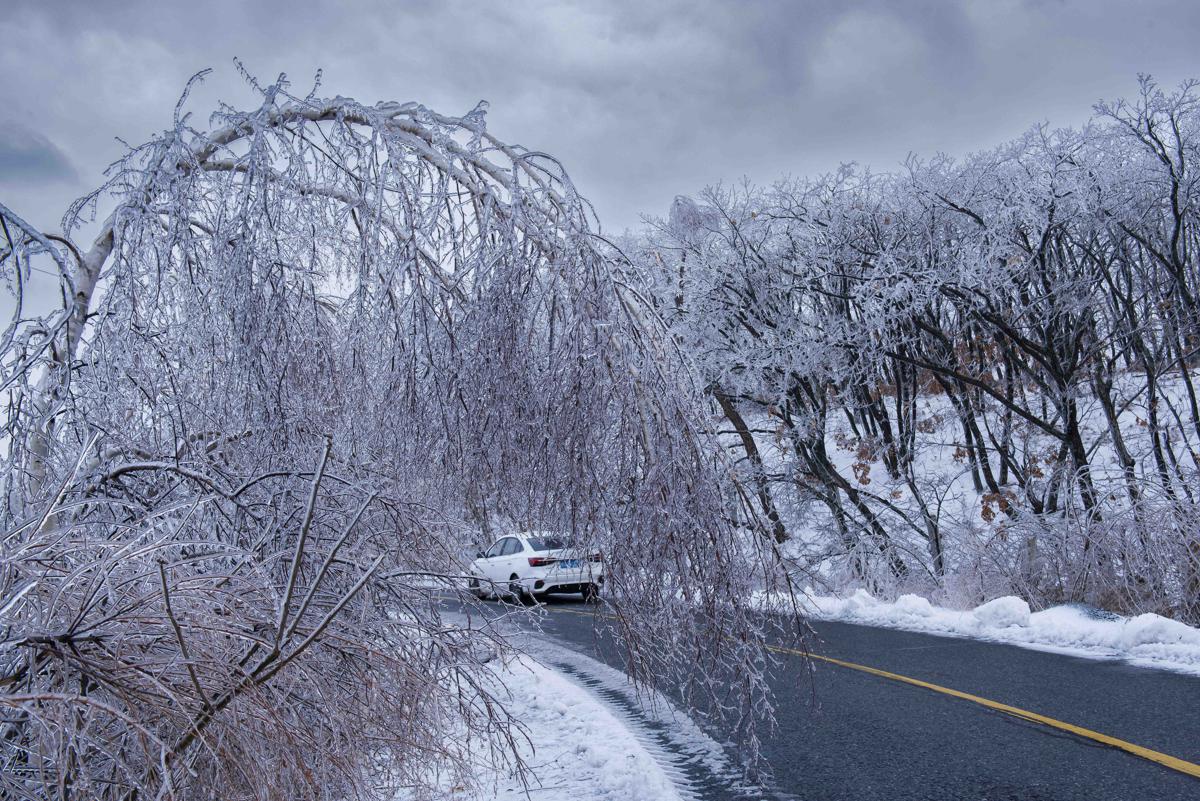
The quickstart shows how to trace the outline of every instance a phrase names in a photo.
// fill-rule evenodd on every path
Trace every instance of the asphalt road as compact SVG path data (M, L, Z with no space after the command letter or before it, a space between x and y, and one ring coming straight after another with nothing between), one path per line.
M786 655L769 680L776 695L778 728L764 739L764 755L779 794L809 801L916 801L1147 801L1200 800L1200 780L1092 740L924 688L824 662L810 670L800 656ZM984 642L847 624L814 621L817 641L809 644L814 652L1005 703L1200 765L1200 678L1134 667L1120 662L1090 660ZM551 600L542 627L545 634L595 658L619 666L615 650L595 634L587 605Z

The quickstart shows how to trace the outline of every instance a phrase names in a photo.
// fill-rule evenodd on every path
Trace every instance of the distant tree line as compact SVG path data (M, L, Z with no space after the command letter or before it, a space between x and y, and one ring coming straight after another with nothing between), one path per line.
M1011 143L961 159L910 159L902 171L881 175L848 166L820 179L708 189L698 201L678 197L670 217L629 249L655 287L656 303L706 384L728 444L749 483L752 514L797 557L796 565L888 592L914 586L973 597L1014 590L1041 604L1080 600L1123 611L1155 611L1200 621L1200 375L1200 114L1194 82L1168 94L1146 78L1136 99L1098 105L1092 122L1078 131L1035 128Z

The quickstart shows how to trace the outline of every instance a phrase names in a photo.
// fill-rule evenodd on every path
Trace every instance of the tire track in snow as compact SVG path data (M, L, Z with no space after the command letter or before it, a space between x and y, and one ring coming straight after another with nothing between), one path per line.
M723 747L703 732L691 718L679 711L667 698L656 693L650 704L640 698L624 673L566 647L540 640L536 645L530 643L527 652L588 691L625 724L639 742L661 766L685 801L789 801L792 797L769 791L745 778L741 769L727 754Z

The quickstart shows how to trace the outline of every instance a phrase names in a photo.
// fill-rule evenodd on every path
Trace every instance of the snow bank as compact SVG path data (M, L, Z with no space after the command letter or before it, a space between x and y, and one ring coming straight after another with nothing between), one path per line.
M995 599L972 610L956 610L935 606L921 596L903 595L894 602L879 601L861 588L846 597L816 595L809 587L799 601L805 612L814 618L841 621L943 635L976 638L1042 650L1048 650L1093 658L1126 660L1134 664L1200 675L1200 629L1151 613L1128 618L1078 605L1059 606L1032 613L1026 601L1012 596Z
M1027 602L1012 595L995 599L978 607L973 610L973 615L982 627L989 628L1005 628L1013 626L1029 626L1031 621L1031 611Z
M525 656L497 669L497 682L505 685L500 697L507 697L509 710L527 727L531 743L523 745L523 755L535 774L527 790L518 778L497 772L481 777L477 796L464 789L457 798L523 801L551 798L578 801L679 801L680 795L664 771L625 725L588 692L552 670Z

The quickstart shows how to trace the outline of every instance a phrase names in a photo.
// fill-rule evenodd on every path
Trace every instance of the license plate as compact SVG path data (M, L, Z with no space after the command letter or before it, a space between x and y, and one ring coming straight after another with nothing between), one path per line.
M581 560L575 559L571 559L569 560L560 560L559 565L563 568L573 568L578 569L581 565Z

